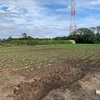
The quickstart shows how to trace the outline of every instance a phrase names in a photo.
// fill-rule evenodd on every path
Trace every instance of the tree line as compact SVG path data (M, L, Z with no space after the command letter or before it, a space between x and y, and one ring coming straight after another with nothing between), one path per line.
M24 34L23 32L22 37L18 38L14 38L10 37L6 39L1 40L1 44L2 42L5 46L5 44L14 45L46 45L59 44L71 44L73 43L68 40L57 40L50 38L34 38L30 36L26 36L28 35L25 33Z
M6 39L1 40L2 43L7 43L15 45L41 45L56 44L68 44L72 43L68 40L75 40L76 43L90 43L94 44L96 43L100 43L100 26L96 26L98 27L84 28L80 28L73 32L68 36L64 36L60 37L59 36L54 38L41 38L43 39L39 38L34 38L30 36L29 36L25 33L22 34L20 38L14 38L10 37Z
M92 43L93 44L100 43L100 26L96 26L98 27L84 28L80 28L75 31L71 33L70 34L70 35L66 37L66 36L53 38L56 40L75 40L76 43Z
M68 36L67 39L72 39L76 41L76 43L100 43L100 26L96 27L91 27L90 29L86 28L81 28L75 31Z

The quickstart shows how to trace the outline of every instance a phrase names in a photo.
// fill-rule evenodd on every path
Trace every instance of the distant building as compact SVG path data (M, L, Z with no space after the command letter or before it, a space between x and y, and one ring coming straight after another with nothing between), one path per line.
M68 40L73 43L71 44L75 44L76 43L75 40Z

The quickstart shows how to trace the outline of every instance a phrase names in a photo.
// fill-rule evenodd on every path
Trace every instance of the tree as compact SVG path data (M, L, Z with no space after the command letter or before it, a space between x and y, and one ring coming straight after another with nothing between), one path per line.
M13 38L11 36L6 40L9 41L13 40Z
M90 29L93 31L97 30L96 29L96 27L91 27Z
M30 36L27 36L28 41L29 40L33 40L34 38Z
M87 28L81 28L75 31L69 36L68 35L68 39L73 39L77 42L75 43L95 43L95 35L93 31Z
M96 29L97 29L97 33L100 33L100 26L97 26Z
M67 40L67 37L66 36L58 37L60 36L53 38L53 40Z
M27 39L27 34L26 33L22 33L22 37L23 39Z
M100 33L97 33L96 36L96 43L100 43Z

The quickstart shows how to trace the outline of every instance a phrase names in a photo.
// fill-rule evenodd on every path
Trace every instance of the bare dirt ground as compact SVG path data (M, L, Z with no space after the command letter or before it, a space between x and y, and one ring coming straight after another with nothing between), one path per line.
M100 73L96 72L98 73L88 73L85 77L80 80L79 80L76 82L75 82L71 85L65 88L56 89L52 91L44 98L41 100L100 100L100 95L98 95L96 94L96 90L100 90Z
M99 61L93 68L88 68L88 71L86 67L82 66L82 71L81 68L75 67L75 64L77 63L67 62L62 62L64 63L54 64L48 68L44 68L40 70L33 72L29 73L19 72L15 74L10 72L4 72L0 73L0 100L100 100L100 95L96 95L95 91L98 90L100 90L100 65Z

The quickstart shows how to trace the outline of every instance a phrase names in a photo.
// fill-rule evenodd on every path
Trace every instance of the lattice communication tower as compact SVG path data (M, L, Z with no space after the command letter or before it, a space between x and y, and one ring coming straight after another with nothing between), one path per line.
M72 32L76 31L77 27L76 22L76 4L75 0L71 0L71 13L70 26L70 34L72 34Z

